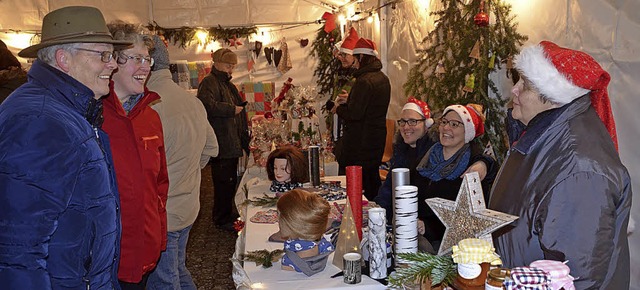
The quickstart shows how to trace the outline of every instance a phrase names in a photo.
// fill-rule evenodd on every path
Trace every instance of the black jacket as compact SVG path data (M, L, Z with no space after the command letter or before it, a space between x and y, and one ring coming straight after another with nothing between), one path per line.
M249 138L247 120L246 109L235 115L235 107L240 106L243 101L235 85L230 82L231 77L213 67L210 74L203 79L198 88L197 96L202 102L207 112L207 118L214 130L218 141L219 149L219 155L215 158L237 158L242 156L242 150L248 153Z
M376 166L380 164L384 150L386 135L386 116L390 98L390 82L387 76L381 72L382 64L378 59L376 61L360 68L354 74L356 80L349 94L347 103L339 106L336 111L339 117L345 121L344 133L337 146L336 154L340 166L359 165L365 167Z

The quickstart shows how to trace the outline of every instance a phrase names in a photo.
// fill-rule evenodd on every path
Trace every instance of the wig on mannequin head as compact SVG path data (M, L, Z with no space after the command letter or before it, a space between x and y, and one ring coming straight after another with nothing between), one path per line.
M300 239L312 241L319 241L327 228L330 209L329 203L323 198L316 194L300 189L295 189L285 193L284 195L280 197L277 203L277 208L279 212L279 220L280 232L283 238L288 239Z
M290 183L304 183L309 181L309 175L306 161L303 154L297 147L291 146L285 146L271 152L268 158L266 167L269 180L273 181L276 180L274 172L274 162L276 158L285 159L287 160L287 167L288 171L291 175Z

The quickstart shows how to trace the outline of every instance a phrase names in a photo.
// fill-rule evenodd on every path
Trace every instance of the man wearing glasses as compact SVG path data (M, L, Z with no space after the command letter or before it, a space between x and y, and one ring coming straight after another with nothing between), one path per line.
M119 210L119 196L116 185L108 137L102 129L102 104L99 98L109 92L109 78L116 65L113 52L115 46L131 45L130 41L114 40L108 30L101 12L93 7L70 6L50 12L43 19L41 43L26 48L19 53L20 57L37 58L30 70L28 82L13 92L0 107L0 282L1 289L119 289L116 274L118 266L121 228Z
M209 122L215 131L219 147L219 155L211 160L211 171L214 188L213 220L215 225L223 230L234 231L233 223L238 216L234 210L235 206L233 200L236 190L238 161L243 155L243 150L249 155L249 138L246 111L243 106L243 101L235 85L231 82L233 70L238 62L237 55L229 49L221 48L213 53L213 60L214 64L210 74L203 79L199 86L197 96L203 103L207 112Z

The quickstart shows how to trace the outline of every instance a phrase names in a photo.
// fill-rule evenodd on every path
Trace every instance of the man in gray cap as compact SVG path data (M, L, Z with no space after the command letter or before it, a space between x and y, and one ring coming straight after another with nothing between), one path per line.
M147 81L147 88L161 95L161 100L152 106L158 113L162 122L169 180L168 200L166 205L167 217L167 244L166 251L162 252L156 268L149 276L146 289L172 289L193 290L197 289L186 266L186 248L190 230L198 215L200 204L201 169L205 167L210 158L218 155L218 145L215 133L207 120L207 116L204 106L194 95L186 91L174 82L169 69L170 61L167 47L161 37L153 35L154 47L151 52L151 56L155 61L150 75Z
M131 42L114 40L108 30L102 13L97 8L73 6L51 11L43 18L41 43L26 48L18 53L20 57L37 58L28 73L29 81L16 90L0 107L0 231L0 284L3 289L120 289L117 278L120 232L119 198L115 181L108 136L100 128L102 120L100 97L109 92L109 77L116 66L114 45L129 45Z
M233 198L236 192L238 159L243 156L243 150L248 154L249 140L247 118L242 99L235 85L231 83L232 73L238 63L237 56L234 52L226 48L221 48L214 52L213 57L214 65L210 74L203 79L199 86L197 96L201 100L205 107L208 115L208 119L216 134L221 154L211 160L211 167L214 190L213 220L216 226L226 230L233 231L233 223L238 215L234 211Z

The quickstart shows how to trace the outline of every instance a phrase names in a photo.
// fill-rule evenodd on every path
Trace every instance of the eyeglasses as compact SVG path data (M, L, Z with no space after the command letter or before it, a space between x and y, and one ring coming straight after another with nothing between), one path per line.
M136 56L129 56L121 52L120 52L116 60L118 64L126 64L128 60L135 60L135 63L139 65L149 64L149 66L153 66L154 64L154 60L152 57L148 56L134 55Z
M407 124L411 127L417 126L418 122L425 121L425 119L401 119L397 120L398 127L402 127L406 124Z
M112 51L99 51L90 49L82 48L72 48L76 50L91 52L101 54L101 61L105 63L109 63L112 59L116 58L116 52Z
M454 128L464 127L464 123L461 122L456 120L448 120L444 117L439 120L439 126L443 127L447 125L451 126L449 127L456 129Z

